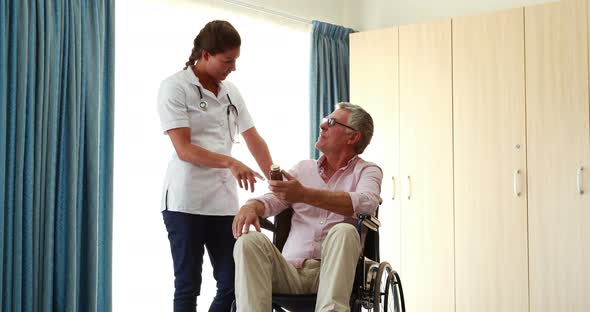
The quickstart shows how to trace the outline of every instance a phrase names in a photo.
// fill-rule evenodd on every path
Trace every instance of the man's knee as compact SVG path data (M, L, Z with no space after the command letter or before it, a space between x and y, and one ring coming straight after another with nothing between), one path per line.
M233 254L235 259L244 252L254 249L264 248L265 244L272 244L269 239L265 235L257 231L253 231L248 233L241 235L237 240L235 244Z
M356 227L350 224L346 223L340 223L333 226L328 233L328 236L333 236L351 238L357 238L357 240L359 236Z
M328 248L328 246L332 246L335 248L356 249L360 249L361 244L360 241L360 237L357 230L355 226L347 223L341 223L332 227L328 233L323 245L324 248Z

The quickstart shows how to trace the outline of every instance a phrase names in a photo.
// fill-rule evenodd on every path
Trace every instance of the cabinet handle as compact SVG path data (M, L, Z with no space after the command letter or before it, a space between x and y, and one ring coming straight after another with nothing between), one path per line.
M515 196L519 197L521 193L520 190L520 184L519 182L520 170L518 169L514 171L514 183L513 181L514 192Z
M396 188L395 180L395 176L392 176L392 192L393 190L392 196L392 200L395 200Z
M577 174L577 184L578 192L581 196L582 195L584 194L584 190L582 188L582 177L584 168L582 166L578 169Z
M407 177L408 193L408 200L410 200L412 195L411 181L411 177L409 176Z

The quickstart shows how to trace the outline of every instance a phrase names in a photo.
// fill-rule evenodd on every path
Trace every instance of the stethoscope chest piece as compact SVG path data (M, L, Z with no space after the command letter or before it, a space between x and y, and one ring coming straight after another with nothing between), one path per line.
M200 98L199 108L204 111L206 111L208 107L208 103L203 99L203 95L202 92L201 87L197 85L197 87L196 85Z

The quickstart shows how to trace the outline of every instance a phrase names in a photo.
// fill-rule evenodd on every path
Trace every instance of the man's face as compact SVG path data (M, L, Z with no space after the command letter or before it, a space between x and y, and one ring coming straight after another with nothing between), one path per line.
M236 47L225 52L213 55L209 54L207 56L207 73L211 76L217 81L221 81L225 80L230 73L236 69L236 61L240 54L240 48Z
M351 141L354 131L348 128L347 129L350 112L342 109L338 109L326 117L320 125L320 133L315 146L319 150L324 153L338 152L344 150L347 146L351 145ZM326 120L330 118L334 118L334 123L331 127Z

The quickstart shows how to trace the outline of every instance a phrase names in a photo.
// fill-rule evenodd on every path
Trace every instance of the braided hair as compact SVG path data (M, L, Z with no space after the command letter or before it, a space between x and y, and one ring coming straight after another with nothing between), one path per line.
M213 55L225 52L228 50L241 46L241 39L239 34L235 28L227 21L215 20L206 24L193 41L193 48L189 59L185 64L184 70L194 65L198 59L200 59L203 49Z

